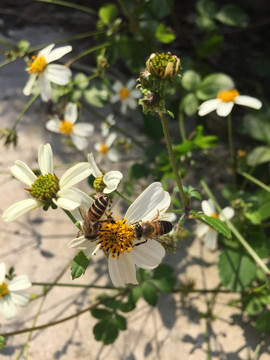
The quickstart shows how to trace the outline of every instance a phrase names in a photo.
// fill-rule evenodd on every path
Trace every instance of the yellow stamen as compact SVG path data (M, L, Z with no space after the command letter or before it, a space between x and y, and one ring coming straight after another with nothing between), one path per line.
M69 135L73 132L73 130L74 124L68 121L63 120L59 126L59 130L62 134Z
M27 71L29 74L34 73L41 73L44 69L46 67L47 63L44 57L45 56L37 56L37 55L32 57L32 62L29 63L27 69Z
M109 149L109 147L104 143L102 144L101 144L100 148L99 153L103 155L106 155Z
M230 89L232 90L224 91L220 91L217 96L217 98L221 100L223 102L229 102L234 101L235 98L241 94L235 89Z
M119 258L120 255L126 251L129 252L133 247L133 240L135 239L134 232L132 227L126 224L127 218L121 221L117 220L110 219L102 224L100 231L98 244L100 244L100 249L103 249L106 253L110 253L112 257L115 257Z
M215 212L216 213L212 213L210 216L215 218L219 218L219 214Z
M9 293L8 285L4 282L3 281L1 285L0 283L0 298L5 295Z
M130 90L125 87L123 87L119 92L120 99L123 100L127 99L128 98L130 94Z

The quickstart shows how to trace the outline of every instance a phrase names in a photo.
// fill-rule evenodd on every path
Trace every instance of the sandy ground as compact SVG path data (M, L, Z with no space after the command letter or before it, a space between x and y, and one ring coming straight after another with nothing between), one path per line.
M207 358L205 338L206 320L199 316L207 310L206 304L212 295L193 294L186 297L179 295L161 294L156 308L150 307L144 300L140 300L135 311L127 314L128 329L120 333L114 344L109 347L95 341L92 330L97 321L87 313L58 325L34 332L29 343L28 360L50 360L54 359L69 360L77 359L100 360L139 360L143 359L200 360ZM42 210L36 210L11 223L5 223L0 217L0 260L5 262L8 267L14 265L18 274L27 273L33 281L52 282L73 257L75 253L66 245L76 234L76 230L63 212L50 210L46 215ZM62 153L59 138L44 129L46 118L46 106L38 100L24 116L19 127L19 139L17 149L2 149L0 162L1 212L15 202L28 197L23 190L24 185L9 175L8 168L17 159L24 161L32 168L37 167L37 149L40 143L51 142L55 156L55 164L60 164L72 155L72 151ZM259 334L241 314L238 308L226 306L229 300L238 297L234 295L220 294L216 297L213 313L216 318L212 323L210 334L211 360L252 360L257 345L262 344L258 359L269 360L270 338ZM10 321L0 318L0 333L8 332L33 326L36 314L40 311L36 325L49 323L71 315L89 306L102 291L94 289L84 290L78 288L56 287L45 297L33 301L25 308L21 309L17 318ZM197 288L213 288L219 283L217 265L219 252L208 252L197 238L191 238L180 243L176 254L166 256L163 262L174 266L179 282L191 278L195 279ZM0 95L0 110L1 128L11 126L28 100L21 92L28 75L24 71L24 62L20 61L1 68ZM85 284L110 285L106 261L101 253L92 260L85 276L76 281ZM7 360L16 359L22 346L27 342L28 333L8 338L7 345L0 355L0 359ZM22 33L12 33L15 38L34 37L32 46L44 42L44 35L34 35L30 28ZM57 32L46 29L46 42L60 36ZM69 269L61 277L60 282L72 282ZM43 289L39 286L31 288L31 293L40 294ZM86 184L82 183L80 188L87 190Z

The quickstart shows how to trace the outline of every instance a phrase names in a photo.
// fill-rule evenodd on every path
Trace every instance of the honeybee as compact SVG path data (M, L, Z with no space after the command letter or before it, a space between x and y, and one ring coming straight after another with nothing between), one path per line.
M95 241L97 239L101 225L101 220L100 220L102 216L105 212L109 203L109 198L108 196L103 194L94 202L87 212L81 207L79 209L81 215L83 220L82 231L86 239L87 239L91 241Z

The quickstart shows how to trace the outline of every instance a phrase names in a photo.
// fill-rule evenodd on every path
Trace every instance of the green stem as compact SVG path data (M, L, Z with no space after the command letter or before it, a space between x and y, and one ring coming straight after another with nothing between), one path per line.
M186 141L186 134L184 120L184 113L182 109L182 106L180 106L179 113L179 124L180 132L182 139L183 142Z
M257 264L263 271L264 272L266 276L267 282L269 281L268 279L270 275L270 270L265 264L262 260L248 243L239 232L235 227L231 221L225 218L225 221L227 225L238 240L242 245ZM201 180L201 184L207 194L213 201L219 213L223 213L221 208L214 197L212 193L207 185L204 180Z
M124 200L130 203L131 205L132 201L131 201L119 192L120 191L115 190L115 193L119 196Z
M44 2L53 4L60 5L76 9L76 10L80 10L84 12L86 12L90 14L96 14L96 11L91 9L87 7L72 3L66 1L54 0L34 0L40 2Z
M172 167L175 178L176 183L179 190L180 197L184 207L184 208L187 213L189 210L189 199L184 192L176 163L173 150L168 128L166 120L166 113L163 111L159 111L158 109L158 113L160 117L163 129L163 131L167 147L169 157Z
M79 230L81 231L82 229L80 224L68 210L63 209L63 210L70 219Z
M238 173L244 177L257 185L268 192L270 192L270 187L266 185L254 177L249 174L245 172L238 171Z
M110 45L109 42L105 42L105 43L97 45L86 50L82 52L68 61L65 65L69 67L72 63L85 56L97 50L101 49Z
M228 133L229 149L230 153L232 170L233 174L233 179L234 189L236 189L236 162L234 148L233 142L232 127L232 119L231 112L228 116L227 122L228 126Z
M37 92L29 101L18 116L12 128L12 130L16 130L15 129L17 125L21 119L22 117L28 109L38 97L40 94L40 92Z

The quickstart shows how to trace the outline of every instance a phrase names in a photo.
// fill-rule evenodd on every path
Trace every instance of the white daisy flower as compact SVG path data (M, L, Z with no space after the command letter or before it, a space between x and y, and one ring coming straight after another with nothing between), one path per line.
M72 74L70 69L64 65L56 64L50 64L54 61L59 59L68 53L72 50L72 46L65 46L52 50L55 44L50 44L39 52L37 55L33 56L31 61L28 64L26 70L30 76L23 90L24 95L29 96L31 92L34 83L37 77L38 79L41 92L41 97L43 101L48 101L52 96L52 91L50 82L54 83L58 85L66 85L69 81Z
M127 110L128 107L134 110L137 106L137 99L141 97L141 92L138 90L133 88L135 87L136 81L135 79L130 79L126 85L119 81L116 81L112 87L112 88L115 93L111 98L111 102L114 103L118 101L121 101L121 112L122 114L126 114Z
M215 99L208 100L202 103L199 107L199 113L198 111L199 116L204 116L211 112L215 110L219 116L224 117L228 116L232 110L234 104L242 105L256 109L260 109L262 105L261 101L253 97L242 95L235 89L230 89L232 90L220 91Z
M107 194L113 192L117 187L123 176L121 172L117 171L110 171L106 173L102 173L98 167L95 161L92 153L91 153L89 154L88 155L88 160L90 164L92 170L92 174L96 179L94 182L94 186L97 192L99 192Z
M63 120L61 120L57 117L50 119L46 124L46 128L51 131L56 133L60 133L71 137L71 140L78 150L83 150L87 147L89 143L88 138L93 134L94 130L94 125L82 122L75 124L78 117L78 111L76 103L68 103L66 106Z
M109 114L106 118L106 120L101 123L101 134L103 137L107 137L109 135L110 127L114 125L115 125L114 115L113 114Z
M163 219L163 214L170 205L170 197L169 193L163 190L161 183L155 182L146 188L140 196L131 204L126 213L124 220L117 220L102 222L102 231L100 231L98 240L91 241L83 236L73 239L68 246L82 250L86 256L90 256L94 254L99 250L103 250L107 253L109 273L114 286L122 287L129 283L137 284L136 273L136 266L145 269L152 269L158 266L165 254L163 246L157 241L151 238L144 238L136 239L134 231L134 224L145 221Z
M15 161L15 165L10 168L12 175L19 180L30 187L26 189L32 196L33 198L18 202L10 206L2 215L5 221L14 221L22 215L29 211L43 206L47 207L51 205L55 208L55 205L67 210L72 210L81 205L82 192L78 189L71 187L90 175L92 171L88 162L82 162L73 166L64 173L60 180L57 177L54 173L53 160L53 154L50 144L45 145L40 145L38 151L38 159L41 175L37 177L31 169L23 162L19 160Z
M117 162L119 159L119 154L117 150L112 148L113 143L116 139L117 138L117 134L115 133L111 133L105 140L104 142L97 142L94 146L95 149L98 153L97 160L98 164L102 159L108 160L113 162Z
M25 306L29 301L29 294L22 290L28 289L27 288L31 287L31 283L27 275L23 275L15 276L12 280L8 280L5 278L6 272L6 267L4 263L0 263L0 313L7 319L11 319L17 315L17 310L16 305Z
M221 214L218 214L215 208L213 201L210 199L208 200L203 200L201 205L204 214L211 217L218 218L223 221L224 221L225 218L229 220L234 216L234 210L231 206L226 207L223 209ZM205 224L200 224L197 229L196 233L198 237L204 237L205 235L205 245L208 249L212 250L216 250L217 244L218 232L214 229Z

